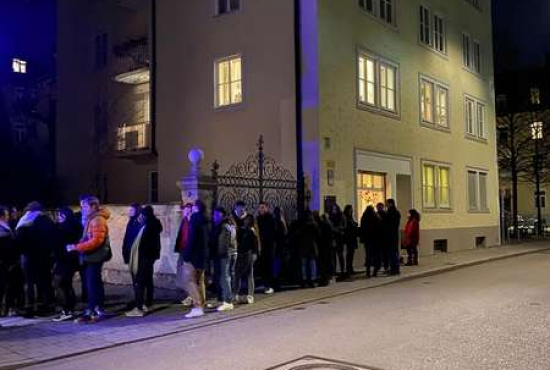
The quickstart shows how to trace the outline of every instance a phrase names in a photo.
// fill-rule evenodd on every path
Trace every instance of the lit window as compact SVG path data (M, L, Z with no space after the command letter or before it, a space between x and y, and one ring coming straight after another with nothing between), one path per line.
M370 55L361 54L358 58L358 99L359 103L375 108L394 113L397 113L398 107L398 70L397 66L378 57Z
M539 140L543 138L543 123L541 122L533 122L531 125L532 140Z
M449 102L448 95L448 89L440 85L437 86L436 112L437 124L443 127L448 127L448 100Z
M218 15L234 12L240 9L240 0L217 0L217 4L216 13Z
M239 56L219 60L215 62L215 85L216 90L215 97L215 106L220 107L239 104L242 103L243 96L242 77L242 58Z
M369 205L374 206L378 203L386 201L386 175L381 173L363 172L359 172L357 175L357 196L358 206L357 208L359 216L362 214Z
M539 105L541 104L540 93L540 89L538 88L531 88L530 91L530 103L533 105Z
M425 208L442 209L451 209L451 193L450 172L450 168L447 166L436 164L423 164L423 176L422 180L423 190L423 203Z
M468 170L468 195L469 211L488 211L489 209L488 198L487 194L488 190L488 174L487 172L472 170Z
M21 59L15 58L12 61L12 71L15 73L19 73L23 74L27 73L27 62Z
M421 86L421 108L422 118L424 122L432 123L434 122L433 115L433 92L434 88L433 83L422 79Z

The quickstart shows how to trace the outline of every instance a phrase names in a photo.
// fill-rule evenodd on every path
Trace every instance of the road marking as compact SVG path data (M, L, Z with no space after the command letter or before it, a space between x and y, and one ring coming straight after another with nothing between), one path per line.
M267 369L268 370L383 370L379 368L355 364L336 360L313 356L307 356Z

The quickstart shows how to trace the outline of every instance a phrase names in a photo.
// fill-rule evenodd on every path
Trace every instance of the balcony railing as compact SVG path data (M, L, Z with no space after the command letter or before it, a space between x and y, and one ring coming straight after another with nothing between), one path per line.
M138 122L140 123L125 124L118 127L117 134L117 153L120 155L137 155L147 153L149 153L151 148L151 126L150 122Z
M124 43L115 46L113 50L115 57L115 64L114 68L115 74L115 80L123 83L136 84L146 83L149 82L149 67L150 63L149 48L147 37L143 37L138 39L128 41Z

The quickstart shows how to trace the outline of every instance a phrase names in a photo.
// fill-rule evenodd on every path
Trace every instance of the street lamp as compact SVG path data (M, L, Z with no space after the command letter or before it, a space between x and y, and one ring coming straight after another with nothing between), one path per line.
M542 217L541 212L540 189L540 169L539 162L540 158L539 145L539 141L543 139L543 122L532 122L531 127L532 139L534 140L535 148L535 153L534 164L535 170L536 190L535 197L536 195L537 218L537 235L540 237L542 233Z

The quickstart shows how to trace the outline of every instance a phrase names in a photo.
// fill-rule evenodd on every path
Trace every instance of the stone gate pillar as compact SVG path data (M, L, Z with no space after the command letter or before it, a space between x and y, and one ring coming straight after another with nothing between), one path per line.
M177 184L181 191L182 203L192 203L199 199L203 201L207 205L208 209L213 204L216 187L216 182L213 177L205 174L202 169L201 164L204 158L204 154L202 150L198 148L193 148L188 154L188 158L191 164L191 168L188 174L182 177L178 184Z

